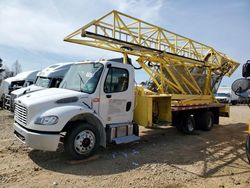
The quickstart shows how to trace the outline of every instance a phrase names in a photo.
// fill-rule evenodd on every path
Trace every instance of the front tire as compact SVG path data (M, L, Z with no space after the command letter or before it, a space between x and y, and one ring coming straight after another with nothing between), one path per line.
M236 105L237 103L237 101L232 101L232 103L231 101L232 105Z
M74 127L71 131L67 132L66 137L64 141L64 148L67 155L71 158L76 160L85 159L93 155L98 148L100 144L100 134L97 128L93 125L91 125L87 123L77 122L72 125L72 127Z

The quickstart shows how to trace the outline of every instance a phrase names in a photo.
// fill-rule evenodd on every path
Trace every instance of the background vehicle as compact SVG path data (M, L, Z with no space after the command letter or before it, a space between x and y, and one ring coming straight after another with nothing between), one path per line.
M4 95L9 93L9 87L11 84L12 80L14 80L14 77L10 77L6 79L1 82L0 89L0 97L1 107L3 107L3 102L5 97L6 96Z
M14 132L18 139L31 147L36 149L53 151L57 149L59 142L63 142L66 152L71 158L78 159L89 157L101 146L113 143L117 144L128 143L139 139L139 126L152 127L172 125L184 133L191 134L197 129L208 131L212 129L214 124L219 124L219 115L228 116L228 105L217 103L214 99L212 92L219 84L223 75L229 76L235 71L239 64L224 54L215 50L211 47L192 40L117 11L113 11L99 19L95 20L63 39L69 42L86 45L122 53L124 57L122 64L115 60L101 61L85 61L71 66L59 88L53 88L28 94L16 99ZM135 67L129 60L128 55L133 55L138 57L137 61L140 67L151 77L152 89L135 86Z
M239 96L238 96L232 91L231 87L221 86L223 87L219 87L216 94L215 93L215 97L219 102L224 103L230 103L234 105L238 103Z
M14 99L23 95L29 93L47 88L59 87L60 84L65 74L66 74L70 67L73 63L72 62L69 62L65 63L60 63L52 65L44 69L40 72L37 75L37 76L36 80L34 84L27 87L25 87L15 90L11 92L10 101L10 108L7 108L11 111L15 110L14 109Z
M40 71L27 71L17 74L16 76L9 78L6 79L2 81L0 89L0 95L1 99L2 107L7 109L10 108L10 93L13 91L22 87L26 87L33 84L36 79L37 73Z
M248 60L246 64L243 65L242 71L242 75L244 78L237 79L232 85L232 89L235 93L235 94L240 96L246 98L248 103L249 109L250 107L250 79L246 77L250 77L250 60ZM249 163L250 163L250 123L249 121L248 132L246 144L246 151ZM245 95L242 95L243 94Z

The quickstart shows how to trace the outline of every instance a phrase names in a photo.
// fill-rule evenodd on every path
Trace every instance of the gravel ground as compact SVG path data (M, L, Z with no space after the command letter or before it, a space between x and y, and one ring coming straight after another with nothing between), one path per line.
M110 146L105 149L100 149L97 154L88 160L80 161L69 161L65 156L61 146L57 152L46 152L33 150L19 143L13 136L13 116L8 112L0 110L0 187L167 187L171 188L188 187L250 187L250 166L247 161L244 149L244 144L246 136L247 123L250 118L250 109L245 106L231 106L231 118L220 118L220 125L216 125L212 131L208 132L197 131L195 135L184 135L180 133L173 127L154 129L149 129L141 128L140 131L142 138L139 142L119 146Z

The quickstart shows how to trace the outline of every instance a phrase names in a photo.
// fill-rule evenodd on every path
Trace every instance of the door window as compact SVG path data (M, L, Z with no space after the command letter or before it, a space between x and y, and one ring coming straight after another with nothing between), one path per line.
M113 93L126 91L128 87L129 75L127 70L125 69L111 67L108 72L104 85L104 92L107 93Z

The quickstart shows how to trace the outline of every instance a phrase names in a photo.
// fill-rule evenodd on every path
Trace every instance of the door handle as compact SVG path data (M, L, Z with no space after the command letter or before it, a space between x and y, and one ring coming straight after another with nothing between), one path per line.
M107 98L111 98L113 96L111 95L106 95Z
M130 100L128 103L127 101L126 110L127 111L129 111L131 107L132 102Z

